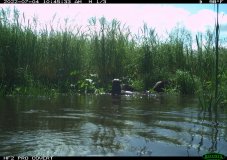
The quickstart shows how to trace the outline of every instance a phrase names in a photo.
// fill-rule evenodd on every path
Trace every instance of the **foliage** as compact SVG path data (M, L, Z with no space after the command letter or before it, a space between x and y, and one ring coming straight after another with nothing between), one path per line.
M179 90L181 94L194 94L194 93L196 89L196 84L192 77L191 76L189 72L180 70L177 70L176 73L176 82Z
M13 94L38 95L42 94L55 96L59 93L101 93L111 91L111 79L118 78L131 85L138 91L151 90L156 82L162 80L173 80L172 84L166 89L167 92L185 94L195 94L199 95L201 101L207 99L202 104L207 105L208 101L214 103L225 102L227 99L227 83L226 62L227 58L226 53L227 49L222 47L219 52L219 79L220 88L219 95L220 99L213 100L215 86L213 85L215 73L214 35L208 30L205 36L199 33L195 36L197 49L192 49L193 39L190 32L181 26L177 26L174 30L169 33L169 37L164 41L159 39L154 28L149 28L147 24L143 25L138 34L132 34L130 30L126 25L115 19L109 21L104 17L97 19L94 17L89 20L88 31L84 30L83 26L70 26L65 18L65 26L58 25L57 29L53 29L53 22L39 30L37 28L38 21L35 17L33 20L26 20L24 15L21 16L15 8L13 11L13 18L10 17L11 13L10 9L6 10L2 9L0 15L0 95Z
M222 95L220 91L217 98L215 98L215 91L214 87L215 87L213 82L209 81L203 81L203 83L202 81L198 90L197 89L197 94L199 98L200 106L201 104L202 109L208 109L206 110L211 111L212 108L214 108L219 105L222 100L223 96L222 98Z
M133 81L132 82L132 86L134 89L138 91L142 91L144 88L144 84L142 80L135 80Z

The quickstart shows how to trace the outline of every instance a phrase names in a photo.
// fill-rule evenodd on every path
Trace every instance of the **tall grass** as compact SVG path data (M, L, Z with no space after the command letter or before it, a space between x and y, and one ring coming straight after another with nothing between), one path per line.
M111 20L113 21L109 22L103 17L99 19L99 23L101 27L99 31L93 30L91 30L90 37L90 56L91 54L90 64L96 69L93 69L99 76L102 84L105 85L109 83L110 83L113 78L120 78L127 74L127 69L128 69L127 65L131 64L127 62L130 59L126 53L129 46L128 41L128 36L130 35L130 31L125 30L124 26L122 27L120 22L116 20ZM91 27L97 27L97 22L96 18L92 18L90 22Z
M202 73L205 73L201 82L200 89L198 90L200 102L203 108L207 108L210 112L212 108L217 114L217 109L223 101L226 101L226 97L222 95L224 91L226 90L219 86L220 84L220 80L222 76L225 76L225 71L223 71L220 75L219 68L219 49L220 51L219 44L219 25L218 18L219 6L217 3L217 15L215 25L215 38L208 30L207 35L207 45L205 46L206 52L205 51L205 56L203 57L202 46L199 46L198 37L196 37L197 39L197 44L198 48L202 48L200 50L199 57L201 61L200 65L201 64L206 64L201 67L204 67L207 71ZM212 49L212 43L214 47ZM201 58L204 58L204 60L201 60ZM221 90L218 89L223 89Z
M53 29L53 24L46 25L42 30L37 30L38 20L34 18L32 21L26 20L24 14L20 23L21 16L16 9L13 10L14 18L10 19L10 11L2 9L0 13L0 79L1 83L0 88L2 94L22 93L27 94L38 92L42 94L40 88L44 88L43 94L48 90L59 92L94 92L98 89L106 91L110 90L111 86L111 80L114 78L120 78L126 83L133 85L137 90L151 90L156 81L163 80L171 80L175 86L171 85L182 94L193 94L198 93L205 99L214 93L215 89L214 80L217 73L215 66L216 63L213 44L214 40L214 34L209 31L204 35L199 34L195 37L197 45L197 51L192 48L193 40L191 33L184 28L179 26L169 33L169 37L164 41L159 39L154 28L149 28L145 23L137 35L131 33L129 27L116 19L109 21L103 17L99 19L93 18L89 19L88 31L82 30L83 26L70 27L66 18L64 28L60 24L58 29ZM226 48L220 48L219 56L221 69L218 73L220 77L220 91L223 102L227 98L226 81ZM52 28L50 31L46 28ZM90 75L98 75L96 77Z

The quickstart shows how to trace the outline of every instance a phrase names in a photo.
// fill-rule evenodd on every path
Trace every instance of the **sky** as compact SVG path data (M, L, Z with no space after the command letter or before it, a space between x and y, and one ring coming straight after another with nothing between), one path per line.
M138 33L138 29L145 23L150 27L155 29L156 33L161 37L166 37L166 33L169 33L172 29L178 25L183 26L192 33L194 37L198 32L205 33L208 28L214 31L214 27L216 16L216 6L213 4L168 4L9 4L0 4L0 8L5 8L9 6L12 10L14 6L21 12L25 14L26 19L36 16L41 25L50 23L56 13L56 16L54 22L56 25L58 21L64 26L64 19L67 18L69 19L69 23L73 26L77 25L82 26L88 26L88 19L92 17L96 17L98 19L103 16L109 21L113 19L119 20L122 24L126 24L130 29L132 33ZM220 4L219 7L220 40L227 43L227 4Z

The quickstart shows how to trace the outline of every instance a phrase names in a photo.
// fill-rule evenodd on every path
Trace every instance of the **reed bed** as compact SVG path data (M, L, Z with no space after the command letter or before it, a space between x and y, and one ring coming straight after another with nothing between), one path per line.
M126 25L115 19L109 22L103 17L99 19L93 18L89 19L88 31L83 31L80 26L73 28L66 23L64 29L59 30L48 30L47 26L38 31L36 27L37 21L34 17L33 21L26 20L23 14L23 20L28 25L21 25L19 12L15 9L13 10L14 18L10 19L10 11L2 9L0 13L0 82L0 95L13 94L35 94L36 90L39 94L50 94L49 90L63 93L72 92L87 92L87 88L91 88L92 92L97 92L102 91L107 93L110 89L112 78L119 78L130 84L139 91L150 90L157 81L162 80L171 80L174 85L173 89L182 94L195 94L204 89L202 85L207 91L204 96L208 94L210 88L214 90L213 84L216 72L215 67L214 36L211 31L207 31L206 35L199 34L195 37L197 45L197 49L192 49L193 39L191 33L182 27L175 28L169 35L165 41L161 41L153 28L149 28L145 23L138 35L132 34L130 30ZM227 74L226 55L227 49L219 46L219 71L218 76L220 80L220 90L223 103L227 98L227 85L226 80ZM92 83L87 80L91 79ZM50 24L50 28L54 24ZM97 26L101 26L99 30Z

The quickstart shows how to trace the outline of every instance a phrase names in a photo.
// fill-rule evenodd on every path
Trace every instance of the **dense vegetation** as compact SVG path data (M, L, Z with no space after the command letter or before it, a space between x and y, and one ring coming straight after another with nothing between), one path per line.
M88 31L83 31L80 26L72 28L65 23L65 28L56 30L52 29L48 31L47 26L41 30L37 30L37 19L34 18L32 22L25 19L23 14L22 21L28 24L25 27L20 20L21 15L15 8L14 13L14 18L10 19L10 10L1 10L0 17L0 95L15 94L36 95L43 94L68 93L82 93L86 92L97 93L110 91L112 78L121 78L123 82L132 85L137 91L151 90L156 81L163 80L172 80L172 85L166 91L171 93L190 94L198 94L203 103L213 103L215 83L215 35L209 30L205 36L199 34L195 37L198 49L194 50L192 46L193 40L191 33L184 28L177 27L170 33L168 38L164 41L159 38L154 29L150 28L145 24L141 29L138 35L133 35L130 31L130 29L115 19L109 22L103 17L97 20L95 17L89 19ZM227 98L227 48L219 47L219 71L218 76L219 84L219 99L223 104Z

